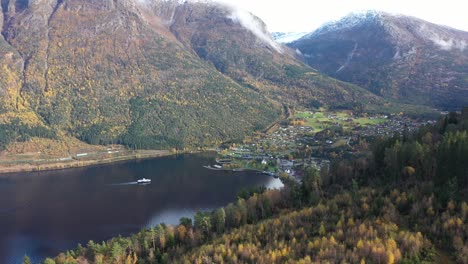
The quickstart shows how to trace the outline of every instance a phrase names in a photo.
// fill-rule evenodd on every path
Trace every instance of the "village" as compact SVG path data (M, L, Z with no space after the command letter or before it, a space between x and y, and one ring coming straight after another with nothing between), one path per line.
M368 115L355 117L350 111L300 111L296 112L290 117L265 133L257 134L244 140L243 144L232 144L223 146L218 149L219 158L216 165L207 167L212 169L237 171L246 170L253 170L274 176L287 175L301 181L304 167L312 167L318 170L327 170L332 162L345 157L351 157L359 151L360 144L380 136L388 136L410 132L421 126L434 123L432 120L415 120L403 115Z

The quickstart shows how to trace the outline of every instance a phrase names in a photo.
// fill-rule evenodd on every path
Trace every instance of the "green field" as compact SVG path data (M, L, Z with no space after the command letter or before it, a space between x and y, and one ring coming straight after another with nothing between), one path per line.
M357 126L364 126L375 125L386 122L388 120L384 118L370 117L357 117L353 116L350 112L346 111L327 111L322 109L316 112L306 111L299 111L294 114L293 119L301 119L305 121L305 125L313 128L315 132L319 132L332 126L341 126L345 129L349 129L353 128Z

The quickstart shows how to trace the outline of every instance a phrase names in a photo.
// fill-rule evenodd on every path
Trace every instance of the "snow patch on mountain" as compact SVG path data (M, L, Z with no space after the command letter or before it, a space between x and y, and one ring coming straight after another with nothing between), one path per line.
M349 53L345 62L336 72L337 73L338 73L346 67L348 66L354 56L355 53L358 47L358 43L356 42L355 42L353 50Z
M276 42L283 43L290 43L294 41L299 39L309 33L305 32L274 32L272 33L272 37Z
M371 10L373 11L364 11L352 13L338 20L328 22L324 24L314 31L303 37L308 38L324 34L328 32L335 31L339 31L351 28L365 23L369 21L375 20L380 17L382 17L385 13L378 11Z

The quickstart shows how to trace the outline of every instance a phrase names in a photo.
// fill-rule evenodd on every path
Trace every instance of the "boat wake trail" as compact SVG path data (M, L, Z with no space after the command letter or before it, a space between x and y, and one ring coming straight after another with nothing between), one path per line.
M132 185L136 185L139 183L135 181L136 182L126 182L122 183L110 184L110 186L119 186Z

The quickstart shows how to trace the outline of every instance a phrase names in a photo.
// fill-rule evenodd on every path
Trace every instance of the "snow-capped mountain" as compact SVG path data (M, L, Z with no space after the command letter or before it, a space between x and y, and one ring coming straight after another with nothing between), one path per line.
M283 43L290 43L294 41L299 39L309 33L305 32L274 32L272 33L272 37L276 42Z
M333 22L328 23L288 45L300 52L308 64L333 77L362 86L376 94L400 100L409 103L418 103L445 108L456 108L468 104L468 32L458 30L444 26L438 25L413 17L374 11L360 13L355 13Z
M305 37L308 38L319 35L324 34L328 32L335 31L340 31L355 27L360 25L366 23L373 21L378 21L378 19L382 17L385 13L373 10L362 12L355 12L338 20L334 21L330 21L324 24L312 32L305 35Z

